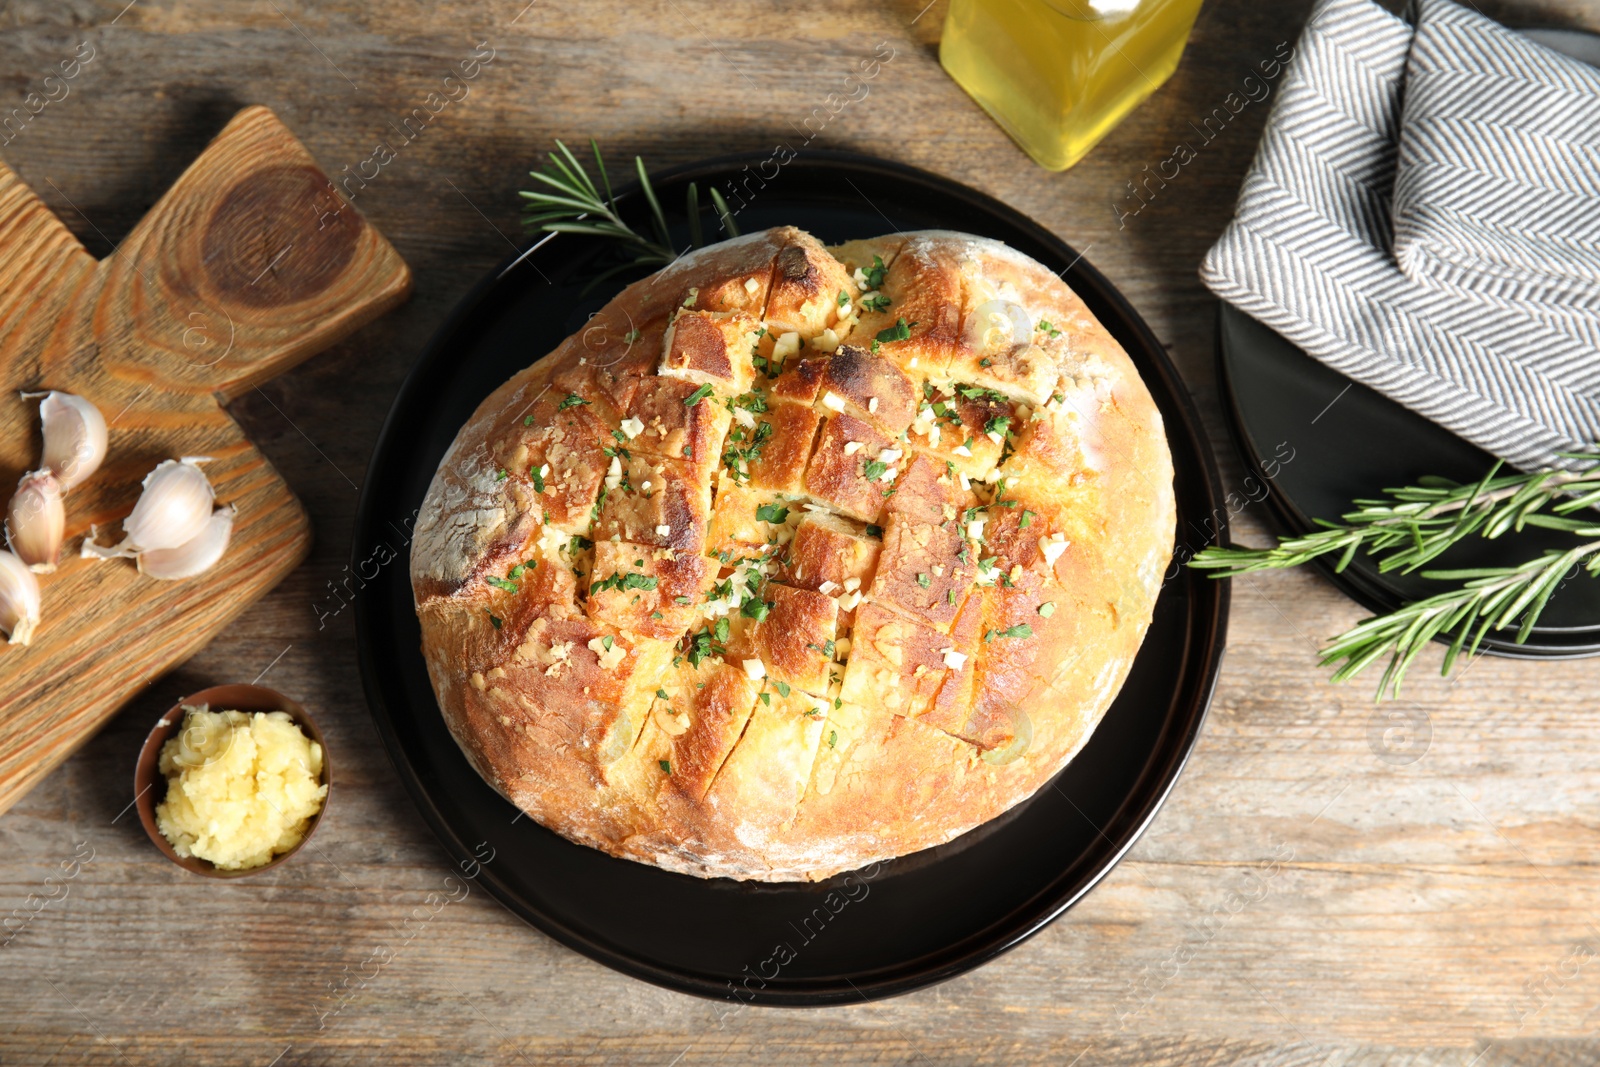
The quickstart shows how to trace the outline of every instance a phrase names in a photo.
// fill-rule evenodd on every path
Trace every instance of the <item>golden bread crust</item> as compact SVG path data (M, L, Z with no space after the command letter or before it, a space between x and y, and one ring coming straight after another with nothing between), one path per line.
M462 429L437 471L417 523L410 566L426 662L447 724L475 769L498 791L551 830L610 853L690 874L776 881L818 878L942 843L1000 814L1035 792L1082 748L1119 689L1147 629L1174 541L1172 468L1160 416L1125 352L1052 271L999 243L951 232L906 233L826 249L804 232L782 227L700 250L623 291L578 334L493 392Z

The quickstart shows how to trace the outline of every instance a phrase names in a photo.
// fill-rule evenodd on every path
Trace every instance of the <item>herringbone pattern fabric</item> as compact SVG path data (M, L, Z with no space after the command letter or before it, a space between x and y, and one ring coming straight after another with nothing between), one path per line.
M1455 280L1423 284L1410 277L1395 258L1395 178L1402 133L1402 95L1412 109L1406 78L1413 28L1367 0L1322 0L1299 43L1231 224L1202 265L1202 279L1216 294L1270 326L1316 358L1521 467L1560 465L1559 454L1600 438L1600 317L1568 302L1539 302L1503 291L1480 292ZM1543 67L1519 67L1515 55L1478 59L1485 46L1452 60L1490 77L1514 70L1523 83L1566 60L1549 52ZM1521 149L1509 138L1497 151L1484 144L1489 134L1479 131L1473 151L1515 157ZM1570 129L1578 119L1562 114L1550 128ZM1447 0L1424 2L1424 20ZM1412 248L1435 245L1407 233Z
M1400 267L1417 282L1467 290L1511 301L1551 302L1591 310L1600 308L1600 72L1552 53L1480 15L1445 0L1423 2L1407 68L1395 202L1395 248Z

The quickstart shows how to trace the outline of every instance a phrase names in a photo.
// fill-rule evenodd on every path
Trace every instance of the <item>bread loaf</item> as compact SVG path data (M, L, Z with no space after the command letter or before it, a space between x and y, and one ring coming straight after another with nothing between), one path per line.
M699 876L777 881L815 879L942 843L1000 814L1038 790L1081 749L1119 689L1147 629L1174 539L1172 468L1159 413L1124 351L1055 273L1000 243L954 232L902 233L828 249L804 232L783 227L698 250L619 294L578 333L492 393L461 430L436 473L417 522L410 569L427 665L448 727L475 769L507 799L556 833L616 855Z

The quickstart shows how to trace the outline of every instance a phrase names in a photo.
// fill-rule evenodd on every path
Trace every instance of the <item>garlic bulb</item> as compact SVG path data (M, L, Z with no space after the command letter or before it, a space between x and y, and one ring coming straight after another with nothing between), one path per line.
M6 634L11 644L27 645L40 619L40 589L36 577L22 560L11 552L0 550L0 630Z
M62 497L62 487L56 476L48 469L25 474L10 502L6 524L7 541L13 553L34 572L49 573L55 570L59 558L65 527L65 509Z
M164 460L145 478L141 495L132 512L123 522L124 540L110 549L96 544L92 536L83 543L82 556L96 558L128 558L146 551L178 548L200 536L211 518L215 494L199 463L210 461L209 457L185 457L180 460Z
M99 468L107 452L107 426L102 414L95 405L81 397L58 391L44 393L40 409L44 445L41 466L53 472L59 480L64 494L84 481Z
M229 543L236 508L229 506L214 511L200 533L189 541L175 548L152 549L139 553L136 564L141 573L156 579L173 580L189 578L208 570L220 560Z

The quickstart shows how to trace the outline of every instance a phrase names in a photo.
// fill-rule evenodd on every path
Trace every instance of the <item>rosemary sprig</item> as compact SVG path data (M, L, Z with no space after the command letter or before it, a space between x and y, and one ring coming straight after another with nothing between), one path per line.
M1358 499L1340 524L1316 519L1320 529L1305 535L1285 539L1268 549L1211 547L1196 555L1190 566L1219 572L1214 577L1229 577L1258 570L1294 567L1334 552L1341 553L1334 570L1342 572L1360 549L1380 557L1379 570L1413 572L1457 543L1476 534L1489 539L1531 525L1576 532L1590 524L1565 517L1571 513L1600 503L1600 466L1580 471L1557 470L1500 475L1502 464L1496 463L1482 481L1466 486L1443 478L1424 478L1419 485L1384 490L1390 499ZM1567 458L1595 463L1600 457L1599 446L1588 451L1562 454Z
M622 217L598 144L591 138L590 145L599 182L592 177L583 163L559 139L545 166L529 174L544 187L518 194L525 200L523 226L547 233L575 233L614 239L628 247L634 258L603 273L596 281L636 266L660 266L674 261L680 253L673 246L666 217L640 156L633 159L640 190L648 205L650 237L637 231ZM694 248L705 244L700 220L701 208L696 184L688 185L686 208ZM712 208L724 233L731 238L740 234L724 197L714 188L709 190Z
M1378 686L1377 699L1398 695L1405 671L1435 636L1452 636L1440 673L1447 676L1464 650L1469 658L1475 655L1486 632L1502 630L1521 619L1514 642L1525 643L1546 603L1566 578L1580 568L1593 577L1600 576L1600 540L1590 540L1565 551L1550 551L1516 566L1423 572L1428 579L1466 580L1463 586L1405 605L1393 612L1367 619L1334 639L1321 653L1321 665L1339 664L1332 677L1335 682L1347 680L1386 655L1390 659ZM1592 537L1600 537L1600 523L1581 531Z
M1600 517L1572 515L1600 502L1600 446L1562 456L1591 464L1583 469L1503 474L1498 462L1480 482L1465 486L1442 478L1424 478L1418 485L1384 490L1388 499L1362 499L1337 523L1318 520L1320 529L1264 549L1208 547L1188 564L1215 577L1232 577L1260 570L1294 567L1337 552L1336 572L1345 569L1359 550L1377 556L1380 571L1415 572L1457 543L1475 536L1491 538L1530 526L1560 530L1588 540L1564 551L1549 551L1539 557L1509 567L1420 571L1429 580L1458 581L1464 584L1365 621L1337 637L1322 651L1322 665L1338 664L1333 679L1343 682L1384 657L1389 659L1376 696L1397 695L1406 670L1430 641L1438 637L1452 638L1440 673L1449 674L1463 651L1474 656L1486 634L1517 624L1515 643L1525 642L1553 593L1578 568L1600 578Z

